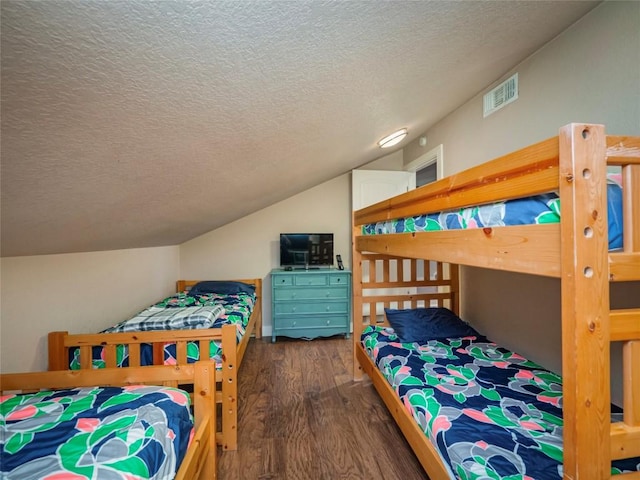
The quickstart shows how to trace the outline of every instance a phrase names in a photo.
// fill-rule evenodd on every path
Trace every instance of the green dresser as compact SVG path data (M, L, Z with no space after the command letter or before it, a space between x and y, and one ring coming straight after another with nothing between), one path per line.
M350 330L351 288L351 272L344 270L325 269L311 270L298 270L286 271L282 269L275 269L271 271L272 294L272 341L275 342L277 336L312 339L321 336L344 334L348 339Z

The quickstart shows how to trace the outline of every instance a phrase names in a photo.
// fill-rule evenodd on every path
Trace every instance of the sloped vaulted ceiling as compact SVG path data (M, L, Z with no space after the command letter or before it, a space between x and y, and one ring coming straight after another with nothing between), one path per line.
M1 256L91 251L179 244L359 166L381 155L374 142L397 127L410 127L410 139L456 108L592 9L599 2L525 1L294 1L238 0L231 1L53 0L41 1L1 0L2 119L1 218Z

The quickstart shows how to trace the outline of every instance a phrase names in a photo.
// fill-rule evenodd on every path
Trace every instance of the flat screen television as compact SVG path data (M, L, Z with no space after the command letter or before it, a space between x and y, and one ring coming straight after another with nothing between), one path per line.
M280 266L286 268L314 268L329 267L333 265L334 252L333 243L333 233L280 233Z

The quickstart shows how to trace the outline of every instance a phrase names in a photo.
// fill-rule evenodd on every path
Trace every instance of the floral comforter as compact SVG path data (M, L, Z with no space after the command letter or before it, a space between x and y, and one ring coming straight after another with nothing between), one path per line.
M256 300L255 294L240 293L231 295L213 294L206 294L195 296L189 296L185 291L166 298L151 307L155 309L164 309L168 310L198 307L209 307L220 306L224 307L224 313L218 315L210 328L219 328L226 324L232 324L236 326L237 340L240 341L244 335ZM167 343L164 348L165 365L175 365L177 356L175 343ZM117 367L129 366L128 353L128 347L119 344L116 349ZM153 353L151 345L141 345L140 354L140 365L153 365ZM105 368L104 349L100 347L94 347L92 352L94 368ZM220 342L214 341L210 343L209 358L216 361L220 365L222 361L222 350ZM189 363L198 361L200 357L199 346L197 342L189 342L187 346L187 358ZM79 349L70 349L70 369L80 369Z
M393 330L379 327L367 327L362 334L362 343L366 351L402 400L404 405L437 449L452 478L510 480L514 479L543 480L562 479L562 384L560 376L544 369L538 365L481 337L469 337L430 341L424 345L399 343ZM640 470L640 458L614 462L611 473Z
M94 387L4 396L0 398L0 443L1 449L0 462L1 478L9 480L100 479L173 479L186 451L193 432L189 395L180 390L166 387L131 386L122 388L114 387L103 388Z
M560 199L556 192L528 197L455 210L383 221L362 226L362 235L369 235L447 230L496 227L514 225L522 225L552 223L560 223ZM622 192L617 175L610 174L607 195L609 250L622 249L623 239Z

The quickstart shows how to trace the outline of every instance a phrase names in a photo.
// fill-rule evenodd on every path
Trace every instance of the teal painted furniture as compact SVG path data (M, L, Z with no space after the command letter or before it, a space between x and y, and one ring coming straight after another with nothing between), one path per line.
M350 330L351 292L351 272L344 270L327 269L312 270L291 270L275 269L271 271L272 294L272 342L276 341L277 336L312 339L317 337L344 334L348 339Z

